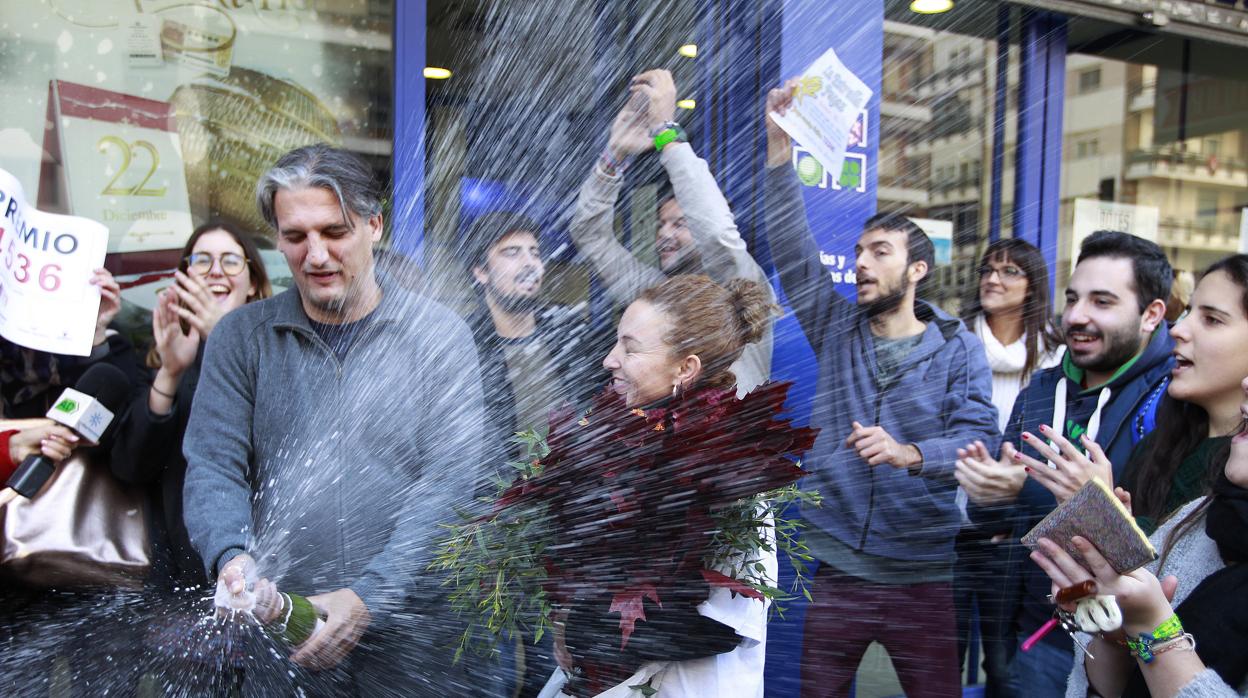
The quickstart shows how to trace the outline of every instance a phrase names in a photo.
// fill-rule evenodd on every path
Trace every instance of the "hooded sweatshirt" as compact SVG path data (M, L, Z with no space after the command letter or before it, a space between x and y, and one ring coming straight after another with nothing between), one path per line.
M812 471L803 484L818 490L824 498L822 506L802 511L809 524L855 553L895 561L952 565L954 540L961 521L953 473L957 449L979 438L994 448L999 439L996 410L991 401L992 377L981 342L957 319L924 302L916 302L915 315L928 326L885 385L880 385L876 344L866 312L840 295L820 259L820 252L810 232L795 173L785 166L767 173L767 237L785 293L819 364L811 425L820 429L819 438L803 465ZM914 444L923 456L922 467L914 470L868 465L846 441L856 421L865 426L880 425L900 444Z
M1074 443L1085 433L1103 448L1114 467L1115 481L1120 481L1133 447L1132 420L1154 387L1168 375L1172 365L1173 340L1163 325L1155 331L1143 351L1121 367L1105 384L1087 389L1083 387L1084 371L1072 363L1068 352L1063 358L1061 364L1038 373L1016 401L1003 437L1029 456L1043 460L1039 453L1021 441L1023 431L1038 434L1039 425L1062 425L1063 435ZM972 521L992 530L1010 530L1012 541L1009 550L1009 577L1006 581L1007 593L1019 596L1016 605L1020 633L1030 634L1052 616L1052 605L1046 597L1050 592L1050 580L1041 569L1027 558L1027 550L1016 541L1056 507L1056 499L1042 486L1029 477L1014 503L990 507L972 504L967 508ZM1043 641L1071 651L1071 641L1064 632L1049 632Z

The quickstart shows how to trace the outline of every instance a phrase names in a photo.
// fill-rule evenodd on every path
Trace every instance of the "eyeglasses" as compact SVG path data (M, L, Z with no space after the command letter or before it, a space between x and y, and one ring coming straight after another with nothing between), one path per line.
M981 279L986 279L992 276L993 273L997 273L1001 280L1015 280L1025 278L1026 274L1020 267L1013 265L1006 265L999 267L994 267L990 265L984 265L979 268L979 275Z
M186 264L188 269L202 275L207 275L211 270L215 262L219 261L222 272L229 276L237 276L245 270L248 260L243 256L236 253L227 252L218 257L206 252L199 252L186 256L183 260Z

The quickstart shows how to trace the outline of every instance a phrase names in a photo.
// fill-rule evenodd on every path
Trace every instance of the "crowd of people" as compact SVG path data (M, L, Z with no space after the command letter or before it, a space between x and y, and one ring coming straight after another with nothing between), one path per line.
M761 696L772 603L725 567L706 564L724 529L713 516L692 517L691 493L735 474L688 468L690 449L712 449L724 468L748 469L733 454L746 446L719 432L761 425L821 502L806 502L800 532L810 584L800 647L801 696L848 696L868 645L886 649L907 696L960 696L970 637L979 637L987 696L1231 696L1248 694L1248 255L1232 255L1203 270L1181 318L1167 313L1175 272L1156 243L1117 231L1099 231L1084 239L1069 279L1057 279L1065 302L1054 302L1045 254L1020 238L994 241L982 252L977 281L954 315L924 298L936 264L932 240L901 212L884 212L865 221L853 249L856 295L846 298L824 266L792 164L793 142L767 114L791 107L796 85L768 93L765 114L767 144L761 222L775 276L770 277L743 239L727 199L675 119L676 88L666 70L634 77L627 100L573 205L569 233L621 314L608 330L586 311L546 302L541 225L519 211L498 211L477 217L464 236L463 257L477 301L462 315L402 283L378 265L384 187L358 155L323 144L292 149L256 184L257 206L285 258L293 287L275 296L253 236L227 221L197 227L184 246L180 265L151 314L152 343L143 361L112 325L121 305L118 283L105 270L91 279L101 292L94 351L87 357L54 356L0 343L4 420L19 420L0 432L0 471L7 477L28 455L60 461L81 445L77 434L42 417L60 391L96 362L115 364L136 386L109 437L94 450L119 481L143 489L152 558L128 651L94 662L91 648L52 648L39 661L67 660L80 694L133 694L153 675L171 692L269 695ZM463 619L451 610L444 578L431 570L438 542L449 524L503 509L510 498L551 491L551 520L560 522L543 574L552 591L543 624L501 633L494 652L480 657L454 651ZM1030 552L1019 539L1095 476L1110 485L1161 553L1155 564L1118 574L1090 540L1043 541ZM172 632L201 633L214 604L225 623L243 623L230 610L263 589L285 631L296 608L313 609L316 629L293 647L224 661L163 647ZM810 423L799 427L756 405L769 402L776 317L788 311L815 355ZM650 267L617 240L615 209L632 160L655 148L670 186L660 198ZM1078 636L1035 632L1071 605L1055 604L1061 591L1090 580L1120 608L1121 630ZM49 620L83 613L82 594L8 586L11 650ZM632 581L571 575L572 560L606 570L617 545L668 563L681 573ZM779 585L777 523L760 521L743 558L762 582ZM532 438L550 429L551 449L576 455L542 478L508 464L531 455ZM9 695L46 692L54 672L26 668L0 673ZM649 488L662 507L644 511L634 493ZM229 676L191 682L177 676L216 671ZM579 423L587 428L572 438L557 430Z

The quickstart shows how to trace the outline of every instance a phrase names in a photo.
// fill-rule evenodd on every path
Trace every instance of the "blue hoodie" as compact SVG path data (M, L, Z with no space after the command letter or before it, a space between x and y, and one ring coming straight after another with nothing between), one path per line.
M821 432L804 465L813 471L803 483L824 495L823 506L802 512L809 522L853 550L899 561L953 562L953 542L962 517L956 504L956 482L953 475L957 449L979 438L994 447L999 440L997 413L991 400L992 376L981 342L956 319L923 302L916 302L915 315L928 326L887 387L877 384L875 342L865 312L837 292L810 232L795 173L787 166L767 172L767 236L781 283L819 365L811 424ZM881 425L898 443L916 445L924 459L917 473L887 465L870 466L845 442L855 421L865 426Z
M1053 425L1059 415L1055 399L1062 389L1066 395L1062 433L1073 441L1086 431L1104 449L1113 466L1115 481L1119 482L1136 440L1132 435L1136 414L1146 403L1152 390L1168 376L1172 366L1173 341L1164 324L1156 330L1143 351L1120 369L1102 386L1085 390L1081 385L1084 373L1072 364L1068 351L1061 364L1037 373L1016 401L1004 438L1029 455L1042 460L1038 452L1022 443L1021 434L1026 431L1037 435L1040 424ZM1048 576L1027 557L1028 552L1017 540L1057 506L1054 496L1035 481L1028 478L1014 503L992 507L968 506L968 514L975 523L992 532L1009 532L1011 541L1007 550L1010 573L1005 583L1019 624L1017 631L1028 636L1051 617L1053 608L1047 598L1051 586ZM1043 641L1072 651L1070 638L1063 632L1050 632Z

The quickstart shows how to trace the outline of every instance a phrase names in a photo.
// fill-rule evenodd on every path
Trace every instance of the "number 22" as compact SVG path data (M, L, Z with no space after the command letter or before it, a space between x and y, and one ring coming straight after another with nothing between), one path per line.
M120 169L100 193L105 196L148 196L157 197L166 195L167 187L153 188L144 188L159 167L159 153L153 144L145 140L136 140L129 144L117 136L108 135L101 138L97 144L98 151L104 153L110 145L115 145L121 150L123 161ZM140 149L147 151L151 159L151 166L146 175L138 184L132 187L117 186L117 182L125 175L129 168L135 151Z

